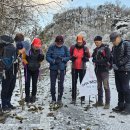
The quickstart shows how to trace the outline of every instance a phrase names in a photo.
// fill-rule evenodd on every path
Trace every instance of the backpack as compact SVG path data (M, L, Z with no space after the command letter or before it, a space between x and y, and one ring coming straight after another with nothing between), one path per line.
M38 56L41 52L41 49L40 51L39 49L37 54L33 54L32 50L29 51L28 60L28 69L31 71L36 71L40 68L40 64L37 60Z
M87 46L84 45L83 48L84 54L87 55ZM72 51L72 56L75 48L75 45L72 45L71 47Z
M111 70L112 68L113 60L113 56L111 51L110 53L110 57L108 62L107 63L108 69ZM107 54L103 54L105 53L106 53L105 48L108 47L109 49L108 45L103 44L106 46L102 47L101 47L100 52L102 49L103 48L104 51L102 52L105 52L101 55L103 55L103 57Z
M13 64L16 59L16 50L13 44L11 44L13 40L12 39L11 40L9 36L5 35L1 36L0 37L0 69L1 71L5 70L9 70L13 65Z

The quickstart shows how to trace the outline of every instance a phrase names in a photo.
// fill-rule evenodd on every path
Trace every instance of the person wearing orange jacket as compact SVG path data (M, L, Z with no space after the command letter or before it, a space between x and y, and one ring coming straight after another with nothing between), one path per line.
M28 54L23 53L22 58L24 66L25 83L25 102L29 103L30 102L32 103L36 101L37 85L38 78L39 74L39 70L41 63L44 59L44 56L41 49L42 43L41 45L41 40L38 38L34 38L34 40L33 40L31 45L31 49L30 49ZM32 92L30 96L30 81L32 77Z
M82 35L78 35L76 39L77 44L76 42L76 44L71 46L70 51L70 55L72 63L72 102L70 103L74 104L76 103L77 87L77 80L79 76L80 83L81 83L83 79L86 72L86 62L88 62L90 57L89 49L86 47L84 43L84 39ZM82 99L80 100L85 100L85 97L81 97Z

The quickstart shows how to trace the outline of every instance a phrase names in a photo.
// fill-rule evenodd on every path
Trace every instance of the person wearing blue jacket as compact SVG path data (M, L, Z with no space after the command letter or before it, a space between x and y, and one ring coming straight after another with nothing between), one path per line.
M62 99L64 88L63 86L64 82L65 73L66 67L67 62L70 60L70 54L68 48L63 44L64 42L64 40L62 36L60 35L56 37L55 42L54 44L50 45L49 49L48 50L46 55L46 59L50 64L50 77L51 87L50 92L51 90L52 102L50 103L54 104L57 103L59 105L63 104L62 103ZM56 91L56 87L55 89L56 82L57 76L58 78L58 97L56 101L56 95L55 97Z

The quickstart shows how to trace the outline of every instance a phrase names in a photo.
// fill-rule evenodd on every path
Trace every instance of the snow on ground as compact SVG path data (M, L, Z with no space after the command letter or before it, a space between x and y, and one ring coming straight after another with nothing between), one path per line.
M19 95L19 91L18 82L17 82L13 97L13 101L11 102L18 108L15 110L11 111L10 115L7 119L5 123L6 124L0 124L0 130L129 130L130 126L130 116L124 116L120 114L114 113L111 109L117 105L117 93L115 88L114 77L113 72L110 73L110 77L111 99L111 108L108 110L104 110L102 107L98 108L92 108L91 106L89 110L85 110L85 108L89 103L88 104L88 99L86 99L86 104L82 106L81 106L79 97L77 100L77 104L75 106L71 104L70 105L71 97L71 76L70 63L68 69L67 67L67 72L65 80L64 89L65 90L64 94L63 99L64 106L60 109L56 111L50 111L49 108L49 102L51 101L50 92L50 83L49 74L46 70L46 73L42 73L41 79L38 84L38 92L37 99L38 99L36 103L31 105L29 109L25 104L25 110L22 111L21 107L18 102L20 100ZM91 98L94 102L90 103L92 104L96 101L94 97Z

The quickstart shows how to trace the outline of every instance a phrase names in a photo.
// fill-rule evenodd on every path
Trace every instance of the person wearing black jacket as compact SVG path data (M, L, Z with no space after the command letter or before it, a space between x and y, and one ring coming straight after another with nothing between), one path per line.
M42 54L41 45L42 47L41 40L38 38L34 38L34 40L32 42L31 49L29 50L29 54L26 54L26 57L24 53L23 55L24 66L25 82L25 93L26 97L25 98L25 102L30 103L28 102L34 103L36 100L37 88L37 84L39 73L39 69L41 64L40 64L44 59L44 55ZM32 77L32 92L30 96L30 81ZM26 59L26 63L25 61Z
M113 111L120 112L123 114L130 114L130 43L127 41L125 41L123 40L118 32L112 32L110 36L110 40L113 44L113 50L112 48L113 58L113 67L115 74L115 81L118 94L118 103L117 107L113 108Z
M4 111L8 111L12 109L16 109L15 108L11 103L11 100L14 88L15 88L16 78L17 71L16 54L16 49L13 44L13 38L7 35L4 35L0 36L0 44L4 44L3 51L3 53L1 57L1 61L3 64L4 65L2 77L2 87L1 94L2 110ZM1 47L0 50L2 49ZM0 67L1 69L1 64Z
M109 109L110 105L110 96L109 79L109 64L111 63L109 63L111 55L110 49L109 49L108 45L103 44L102 41L102 37L100 36L96 36L94 39L95 45L97 46L94 50L93 54L92 55L93 59L92 60L95 65L95 73L97 78L98 96L98 102L92 105L97 106L103 106L105 107L103 108L105 109ZM105 93L105 106L104 106L103 101L103 91L102 84L103 82Z

